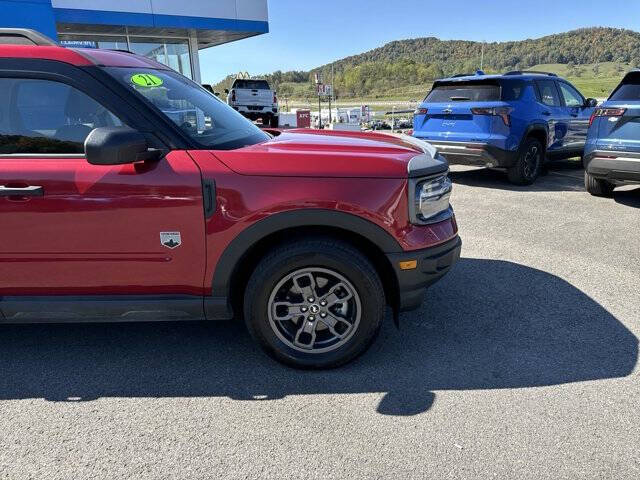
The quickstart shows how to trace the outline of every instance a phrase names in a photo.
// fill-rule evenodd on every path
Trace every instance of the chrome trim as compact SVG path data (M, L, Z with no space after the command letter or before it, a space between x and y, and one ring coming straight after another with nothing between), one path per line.
M403 133L400 137L402 140L418 148L424 153L429 155L434 159L437 153L436 148L428 142L415 137L404 134Z

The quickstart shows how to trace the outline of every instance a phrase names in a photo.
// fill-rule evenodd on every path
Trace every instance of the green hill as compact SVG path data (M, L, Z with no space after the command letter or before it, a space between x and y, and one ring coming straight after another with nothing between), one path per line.
M586 96L605 97L620 79L623 73L634 66L640 66L640 33L628 30L594 27L533 39L518 41L484 43L483 69L488 73L519 69L540 69L555 72L575 82ZM432 37L393 41L370 51L334 62L334 88L339 98L369 98L374 99L421 98L435 78L460 73L474 72L480 67L483 45L479 42L453 40L445 41ZM313 73L322 72L326 82L331 78L331 65L324 65L308 72L276 72L266 76L282 96L293 98L310 98L314 97ZM215 86L218 91L227 88L233 77L229 77Z

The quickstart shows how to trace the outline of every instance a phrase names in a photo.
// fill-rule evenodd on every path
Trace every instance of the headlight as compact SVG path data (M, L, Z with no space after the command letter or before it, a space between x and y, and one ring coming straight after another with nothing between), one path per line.
M410 195L413 195L413 199L410 198L410 214L412 223L421 224L437 223L451 217L452 213L449 202L450 196L452 189L452 182L446 174L437 177L423 180L418 180L411 183Z

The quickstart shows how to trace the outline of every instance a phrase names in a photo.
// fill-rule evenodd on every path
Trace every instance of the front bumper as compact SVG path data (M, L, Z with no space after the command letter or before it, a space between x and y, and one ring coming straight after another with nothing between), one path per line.
M386 254L394 270L397 279L399 295L399 311L406 311L416 309L422 304L427 287L433 284L443 277L460 258L462 243L460 237L456 236L455 238L440 245L421 250L409 252ZM409 270L400 269L400 262L417 261L417 267Z
M513 166L517 159L517 152L510 151L501 149L490 144L481 142L469 142L447 141L429 140L423 139L433 146L447 159L450 164L479 166L503 168L508 168Z
M588 173L597 178L604 179L614 183L640 183L640 153L597 150L588 154L585 158L586 169Z

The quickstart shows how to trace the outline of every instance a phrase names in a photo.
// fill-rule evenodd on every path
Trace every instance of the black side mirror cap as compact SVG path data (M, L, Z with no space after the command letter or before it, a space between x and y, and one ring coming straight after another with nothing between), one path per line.
M121 165L144 161L157 160L161 158L163 153L161 150L149 149L147 140L143 134L128 127L102 127L93 129L85 140L84 146L86 159L90 164L97 165Z
M598 101L596 99L592 98L588 98L585 102L585 106L589 108L594 107L595 107L598 105Z
M229 94L230 90L229 92L229 89L224 89L224 93L227 94Z

